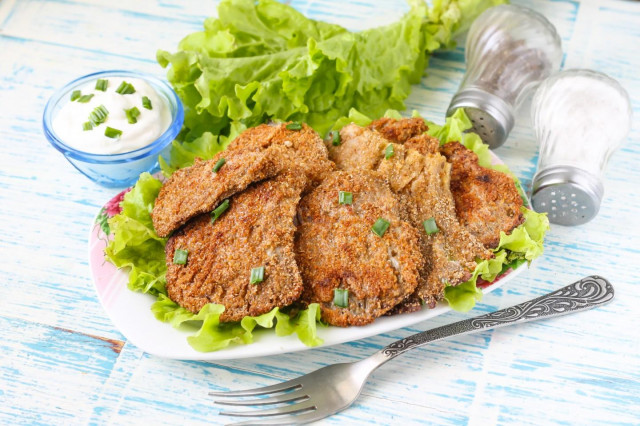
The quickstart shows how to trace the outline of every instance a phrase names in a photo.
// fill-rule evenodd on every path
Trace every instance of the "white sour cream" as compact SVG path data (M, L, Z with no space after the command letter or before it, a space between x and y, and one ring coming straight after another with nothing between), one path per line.
M106 91L95 90L96 80L84 86L80 86L75 90L80 90L82 95L95 95L86 103L70 100L62 107L53 121L53 130L62 141L68 146L81 151L94 154L115 154L133 151L150 144L165 132L171 123L171 112L165 102L148 83L140 79L125 77L104 77L109 82ZM91 130L83 130L83 123L88 122L91 112L102 104L109 112L106 121L96 126ZM135 93L122 95L115 91L124 80L135 88ZM140 113L135 124L129 123L125 111L136 106ZM110 138L105 135L105 130L107 126L119 130L123 133L117 138ZM152 106L151 110L144 108L142 102L144 96L148 97Z

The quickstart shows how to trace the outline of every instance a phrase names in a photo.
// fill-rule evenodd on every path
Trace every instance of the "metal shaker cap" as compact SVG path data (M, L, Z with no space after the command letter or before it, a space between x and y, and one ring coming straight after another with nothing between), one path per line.
M470 88L459 92L454 96L450 104L447 112L447 116L453 115L458 108L463 108L466 114L472 123L472 127L469 131L478 134L484 143L488 144L491 149L497 148L505 142L514 125L514 116L512 112L512 108L503 100L499 97L485 91Z
M547 213L551 223L567 226L581 225L588 222L596 216L599 210L604 192L602 182L591 174L576 167L566 166L555 166L538 172L534 177L533 184L532 202L535 211Z

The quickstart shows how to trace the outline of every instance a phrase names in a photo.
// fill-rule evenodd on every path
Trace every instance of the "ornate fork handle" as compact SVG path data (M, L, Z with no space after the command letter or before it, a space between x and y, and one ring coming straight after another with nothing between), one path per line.
M589 309L606 303L612 300L614 296L613 286L604 278L594 275L582 279L561 289L529 301L501 310L415 334L390 344L372 356L379 365L411 349L455 335L464 334L530 321L552 317Z

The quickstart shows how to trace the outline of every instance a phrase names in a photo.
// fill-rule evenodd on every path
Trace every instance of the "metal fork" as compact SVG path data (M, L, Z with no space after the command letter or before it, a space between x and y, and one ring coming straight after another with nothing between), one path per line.
M558 316L590 309L608 302L614 297L613 287L606 279L593 275L585 278L551 293L511 307L416 334L390 344L367 358L356 362L330 365L298 378L276 385L242 391L210 392L209 395L220 397L243 397L268 396L254 399L234 399L214 401L218 404L241 406L259 406L285 404L275 408L249 411L219 412L220 415L244 417L269 417L236 424L247 425L301 424L319 420L343 410L350 406L358 397L369 375L382 364L411 349L452 336L477 332L519 323Z

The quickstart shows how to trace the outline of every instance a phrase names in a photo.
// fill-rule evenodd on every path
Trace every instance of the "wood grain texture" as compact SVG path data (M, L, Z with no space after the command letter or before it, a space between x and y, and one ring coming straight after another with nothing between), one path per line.
M221 419L206 392L268 385L303 374L330 363L360 359L384 345L418 331L466 318L470 314L450 313L413 327L345 344L286 355L227 361L213 364L164 360L141 353L115 330L96 299L87 264L87 236L95 213L116 191L99 187L82 176L43 138L40 122L44 105L54 90L77 76L104 69L132 69L161 76L165 73L155 62L155 49L174 50L181 37L201 28L204 18L215 13L215 2L187 1L5 0L0 5L0 259L0 424L221 424L229 419ZM564 68L593 68L617 78L630 93L636 119L628 140L610 160L601 212L591 223L573 228L556 226L549 232L544 256L511 283L487 296L471 313L478 314L505 307L552 290L594 272L609 278L616 290L616 300L604 307L574 316L455 338L412 351L374 372L356 405L321 424L597 424L636 424L640 423L640 282L637 271L640 260L640 195L640 126L640 2L523 0L515 2L543 12L557 27L564 45ZM406 105L439 122L464 73L464 49L436 53L421 83L415 86ZM404 1L298 0L289 2L304 14L358 30L394 20L408 9ZM537 147L525 108L507 143L496 151L529 189L537 161Z

